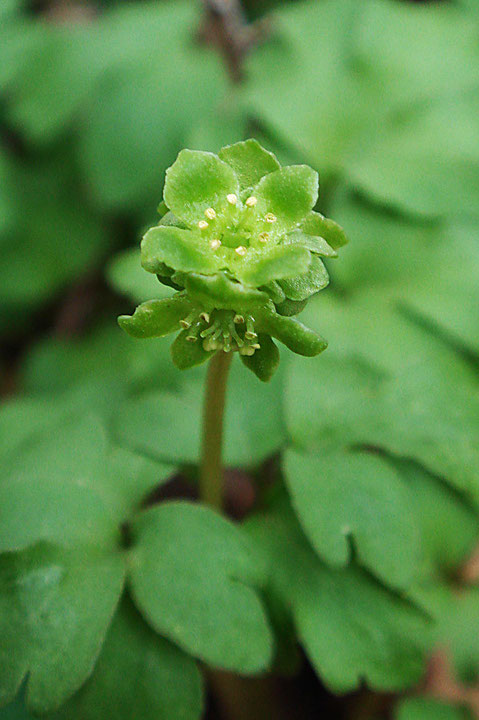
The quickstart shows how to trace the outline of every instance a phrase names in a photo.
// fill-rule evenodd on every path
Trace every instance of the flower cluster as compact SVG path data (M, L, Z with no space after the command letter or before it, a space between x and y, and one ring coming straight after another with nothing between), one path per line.
M224 147L218 154L183 149L172 167L167 170L160 224L147 232L141 243L142 267L176 290L171 298L148 301L139 306L133 315L119 317L120 326L134 337L158 337L181 330L172 347L173 361L182 369L201 363L218 351L237 351L245 364L263 380L269 379L278 365L279 352L272 338L278 339L295 352L309 356L316 355L326 347L326 342L294 317L303 309L309 297L325 287L329 279L321 257L336 257L338 248L347 242L342 229L334 222L313 211L318 198L318 173L304 165L281 167L275 156L261 147L254 139Z

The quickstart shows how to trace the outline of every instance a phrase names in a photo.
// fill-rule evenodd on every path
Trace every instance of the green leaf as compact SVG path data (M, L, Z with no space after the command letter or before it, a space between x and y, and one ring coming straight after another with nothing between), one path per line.
M348 169L352 182L381 201L420 216L446 217L450 215L475 214L479 200L479 102L474 93L466 96L428 104L410 113L409 117L399 126L393 122L383 125L368 143L364 143L352 159ZM452 112L455 120L451 127L450 120Z
M214 355L214 352L209 352L203 349L203 345L197 338L194 342L187 339L195 332L195 327L181 332L175 339L171 347L171 355L174 365L181 370L189 369L202 364Z
M174 164L167 171L164 192L164 199L170 210L181 220L190 226L196 226L200 220L205 220L204 211L212 206L218 215L228 206L226 195L231 194L239 194L238 180L232 168L212 153L193 150L182 150Z
M179 148L184 145L194 126L210 115L226 89L226 76L220 57L191 41L192 28L197 27L201 17L201 9L188 1L180 0L174 3L123 4L101 14L95 23L88 24L96 43L96 53L103 66L100 83L79 117L78 157L88 185L99 205L108 208L143 206L148 201L152 208L158 201L157 195L163 171L174 161Z
M430 626L421 611L398 595L385 589L368 574L353 566L344 570L330 569L322 563L307 542L296 523L290 508L282 501L263 515L256 516L248 521L246 529L253 538L259 557L269 567L269 579L266 592L271 593L290 611L301 643L322 681L334 692L349 692L366 682L369 686L384 690L399 690L415 684L423 675L426 650L432 641Z
M5 308L10 305L31 310L33 304L45 302L69 283L77 281L80 275L89 273L103 257L111 242L103 220L89 206L79 187L78 177L74 174L70 156L64 152L61 156L51 153L47 162L38 160L37 164L19 163L12 166L10 182L15 189L10 195L12 214L11 221L14 234L0 235L0 302ZM25 207L30 207L31 214L25 212Z
M416 577L420 563L420 547L419 522L411 514L411 499L408 489L394 469L381 456L337 450L326 453L307 455L291 450L286 453L284 467L286 479L299 520L310 542L324 561L335 566L344 566L351 562L353 544L357 561L384 582L393 586L407 588Z
M358 25L363 13L363 6L347 0L329 0L319 3L283 3L277 7L274 18L274 32L270 40L255 49L246 61L245 104L252 115L259 118L268 132L296 158L300 157L321 169L323 182L333 172L342 170L345 158L360 136L365 125L376 119L379 107L383 115L382 106L374 95L374 104L370 103L370 87L362 82L363 74L353 61ZM344 110L347 97L347 113Z
M253 587L259 579L248 542L240 530L223 518L205 507L184 503L168 503L144 512L133 524L133 547L130 566L130 584L135 601L154 628L194 655L214 666L243 673L254 673L265 669L271 660L272 644L270 632L264 610Z
M96 383L104 387L113 384L117 387L117 401L128 394L144 387L170 389L177 387L180 383L178 374L172 365L169 350L169 342L161 339L153 340L147 343L141 343L122 332L121 333L111 317L108 322L95 328L87 335L78 339L59 340L58 338L50 338L36 344L25 360L22 375L22 385L26 392L33 394L53 394L58 397L63 393L74 393L91 383L91 378L95 378ZM116 405L110 396L106 410L107 414L115 411Z
M251 370L258 378L264 382L268 382L277 370L280 359L279 350L269 336L260 334L257 339L261 347L251 356L241 356L242 363Z
M0 650L0 702L6 702L16 695L24 677L28 672L27 705L35 712L51 711L60 705L80 687L91 672L122 590L124 574L124 564L120 555L104 555L93 549L86 551L69 553L48 545L40 545L20 553L5 553L0 556L0 619L2 642Z
M197 464L199 460L204 374L196 380L188 378L176 392L149 391L137 398L124 402L115 415L114 422L114 431L121 444L146 455L167 463ZM258 392L257 379L233 358L230 375L225 414L224 454L226 466L253 468L272 455L285 445L286 437L282 409L283 395L281 370L277 372L271 381Z
M107 635L101 652L92 675L76 695L53 716L49 716L49 720L103 720L107 717L113 720L129 720L133 717L149 720L199 720L203 704L201 676L193 660L169 642L158 636L148 627L129 600L124 599L115 616Z
M175 473L176 468L172 465L162 464L121 447L113 447L107 456L103 476L98 478L98 484L101 488L102 495L105 499L117 518L120 524L130 519L151 493L169 480Z
M206 308L241 309L253 308L266 303L269 296L264 292L246 286L241 283L230 281L224 272L211 276L205 276L194 273L190 273L187 277L185 286L188 293L199 305Z
M323 263L316 255L312 255L311 262L307 272L297 277L284 279L280 281L281 286L287 298L291 300L298 301L306 300L316 293L325 288L329 283L329 275Z
M119 326L133 337L140 338L162 337L176 331L180 330L180 320L185 318L192 311L192 304L188 297L179 294L168 298L150 300L143 303L137 308L132 316L123 315L118 318Z
M292 317L286 317L279 315L268 308L261 308L257 313L257 326L260 332L264 332L276 338L294 352L309 357L319 354L327 348L327 342L316 333Z
M239 279L243 282L257 287L267 285L270 281L293 277L306 271L311 262L311 254L306 248L293 245L275 245L266 250L252 251L236 266L236 273Z
M422 570L423 574L431 574L447 577L469 558L477 544L479 533L476 510L465 498L452 488L441 478L436 477L416 463L398 458L388 460L400 475L403 482L407 485L410 497L409 504L413 511L413 521L420 528L422 553L425 559L425 566Z
M49 417L45 420L32 409L32 426L29 427L28 405L21 404L18 409L28 432L23 435L16 428L14 423L10 425L10 451L3 454L3 475L0 484L1 509L0 551L17 550L41 541L53 542L71 549L85 545L110 548L116 546L120 539L120 525L132 515L147 495L171 476L174 468L148 460L122 448L112 447L107 443L103 424L94 415L72 414L71 401L66 401L67 409L52 402L43 408ZM10 419L16 420L11 412Z
M150 229L143 238L141 245L142 266L147 271L156 274L162 274L162 265L165 264L178 270L187 272L192 271L207 274L211 274L220 269L221 263L219 259L209 247L208 243L196 233L171 226L158 226Z
M27 711L23 698L19 696L14 702L5 707L0 710L0 716L1 720L33 720L33 716Z
M476 683L479 676L479 653L476 640L479 627L479 590L476 586L462 589L461 593L455 595L447 605L442 614L438 631L438 644L447 649L448 655L452 660L454 667L460 679L464 684L471 685Z
M263 176L280 169L280 165L274 154L266 150L254 139L250 139L221 148L219 154L220 158L233 168L239 181L242 193L246 195L260 180Z
M76 547L80 544L112 547L119 539L119 529L114 515L102 495L99 479L104 473L107 445L103 425L95 418L91 416L80 420L75 418L48 432L27 448L13 455L6 464L0 487L0 551L17 550L42 540L58 543L67 547Z
M142 302L148 300L153 297L163 298L171 296L171 290L143 270L141 266L141 257L139 248L133 248L116 254L108 265L106 274L109 285L119 293L126 296L134 302Z
M50 143L69 127L84 105L92 95L102 74L102 58L97 53L96 39L88 25L79 25L73 26L51 24L43 30L42 44L38 43L36 50L21 67L16 82L14 95L8 109L10 121L14 126L18 126L30 139L39 144Z
M302 222L299 229L308 236L320 236L333 250L337 250L347 244L348 240L342 227L332 220L315 211L311 211ZM312 248L310 248L314 252Z
M313 299L306 313L308 323L326 330L333 350L322 360L303 363L294 357L291 365L292 371L287 404L291 432L298 446L321 451L336 444L377 446L392 454L412 458L462 492L477 500L479 487L474 469L479 461L478 449L470 440L470 432L464 430L479 427L479 403L477 377L470 365L451 348L402 315L378 292L369 292L342 299L329 296L317 306ZM325 409L319 414L313 410L317 406Z
M437 699L431 698L418 697L404 699L399 705L394 716L396 720L473 720L472 714L464 707L447 703Z
M253 195L258 198L257 212L264 216L268 213L272 213L277 219L277 226L281 232L290 229L312 210L318 199L319 185L318 173L305 165L297 165L284 167L263 177L253 190Z

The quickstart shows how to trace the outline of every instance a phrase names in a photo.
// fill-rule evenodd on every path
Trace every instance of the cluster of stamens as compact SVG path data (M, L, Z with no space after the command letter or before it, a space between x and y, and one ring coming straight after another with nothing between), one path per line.
M180 326L188 332L186 340L192 343L201 342L204 350L208 352L222 350L226 352L238 351L241 355L252 356L260 347L257 334L254 327L254 318L250 315L241 315L229 310L216 310L210 313L193 311L185 318L180 321Z
M230 209L221 220L227 225L226 229L234 233L238 232L238 237L244 238L244 232L252 221L256 223L258 220L271 225L277 221L276 216L270 212L266 213L262 219L255 214L250 213L256 206L258 202L257 198L253 195L247 198L244 203L244 210L242 214L239 218L232 215L232 211L238 207L238 197L232 193L225 196ZM209 241L210 248L214 251L218 250L223 244L221 237L221 229L219 226L215 228L219 219L216 211L213 207L209 207L204 211L205 219L198 220L198 228L203 232L218 230L220 237L214 236ZM248 247L244 244L238 244L234 249L235 253L240 257L245 257ZM262 243L267 243L270 239L270 232L263 231L258 234L258 240Z

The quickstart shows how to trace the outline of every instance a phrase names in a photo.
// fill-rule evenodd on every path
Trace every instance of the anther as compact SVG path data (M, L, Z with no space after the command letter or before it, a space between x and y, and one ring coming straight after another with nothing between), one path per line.
M215 210L211 207L209 208L207 208L204 213L207 219L212 220L213 220L216 218L216 214Z
M208 324L209 324L210 320L210 316L208 313L204 312L202 312L199 317L200 317L201 320Z
M259 343L254 343L256 344L252 344L251 347L255 350L260 349L260 347L261 347Z
M245 203L248 208L253 208L257 203L257 199L255 196L251 196L246 199Z
M197 342L197 336L192 335L188 335L185 340L192 343Z
M244 256L246 253L246 248L243 246L238 246L237 248L236 246L235 252L240 256Z
M231 193L226 196L227 202L231 205L236 205L237 203L237 197L235 194Z
M209 227L208 222L207 222L204 220L200 220L198 223L198 225L199 229L203 230Z
M189 314L186 318L182 319L181 319L179 323L181 327L185 329L189 329L190 328L195 317L195 313L193 310L193 312Z
M268 232L261 232L259 236L259 240L264 243L268 241L270 238L270 236Z
M243 324L245 321L245 319L243 315L236 314L233 319L235 324Z
M251 340L255 340L258 336L254 330L254 324L253 319L251 316L247 317L246 322L247 329L245 333L245 339Z
M213 239L210 241L210 245L211 249L215 250L219 248L221 245L221 241L218 239Z
M239 349L239 353L244 356L253 356L255 351L253 347L249 346L244 346L240 348Z
M269 223L273 223L277 221L277 217L272 213L270 212L265 215L265 221Z

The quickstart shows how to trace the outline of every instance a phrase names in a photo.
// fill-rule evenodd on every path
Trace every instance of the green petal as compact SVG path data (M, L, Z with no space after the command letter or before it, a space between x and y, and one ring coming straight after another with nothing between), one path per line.
M306 273L296 277L282 280L280 283L288 299L298 301L306 300L314 294L325 288L329 282L329 276L325 267L321 260L313 254L310 266Z
M312 209L317 202L319 189L319 180L317 172L305 165L284 167L263 177L253 190L253 194L258 200L257 208L258 214L264 216L269 212L278 218L274 227L281 231L289 229L302 220Z
M206 241L198 235L189 230L180 229L175 227L154 227L147 232L142 241L141 245L142 267L149 272L161 275L165 264L175 270L199 272L210 274L219 269L219 261L209 247Z
M188 369L201 364L208 360L215 353L205 351L200 341L192 342L186 339L194 332L191 328L181 332L174 341L171 347L171 354L174 365L181 370Z
M164 192L164 200L171 211L181 220L190 226L195 225L201 220L205 220L204 211L208 208L213 207L218 214L227 204L226 196L231 193L239 194L239 187L238 180L232 168L213 153L200 151L182 150L174 164L167 171Z
M264 382L269 381L275 372L279 364L280 358L279 351L276 345L268 335L260 334L258 338L260 349L255 351L254 355L250 356L240 355L241 359L244 365L254 372L259 379Z
M262 288L268 295L275 305L280 304L286 299L285 294L279 282L273 280Z
M287 298L285 301L277 305L276 306L276 310L279 314L283 316L290 317L299 314L305 307L307 303L307 300L299 301L294 301Z
M269 308L265 307L257 311L256 316L258 331L266 333L276 338L291 350L301 355L310 357L318 354L325 350L327 346L327 342L320 336L292 317L286 317L279 315Z
M283 240L283 244L292 244L299 245L306 248L313 253L321 256L334 258L338 257L338 253L326 241L323 237L311 235L301 230L296 230L291 233Z
M280 169L280 164L274 154L266 150L254 139L248 139L248 140L229 145L221 149L219 153L219 157L233 168L240 183L241 191L250 190L258 183L263 176Z
M330 219L325 217L319 213L312 211L301 224L300 229L308 235L320 236L329 244L335 251L349 242L342 227Z
M276 245L267 250L262 250L255 253L250 251L236 266L236 273L239 279L246 283L257 287L266 285L272 281L294 276L305 273L311 261L311 255L309 251L302 247L291 245Z
M189 295L202 306L208 309L216 308L237 310L250 308L265 304L268 300L267 294L258 290L247 287L240 283L229 280L223 272L212 276L207 276L191 273L186 279L186 288Z
M162 337L180 328L179 322L191 312L192 304L187 297L180 295L159 300L155 299L143 303L137 308L132 316L123 315L118 318L119 326L133 337L140 338Z

